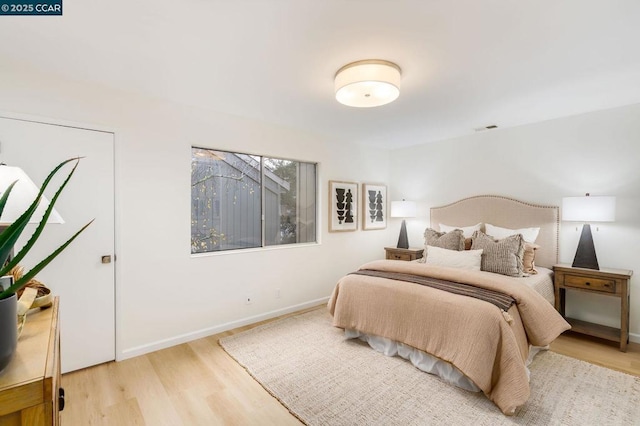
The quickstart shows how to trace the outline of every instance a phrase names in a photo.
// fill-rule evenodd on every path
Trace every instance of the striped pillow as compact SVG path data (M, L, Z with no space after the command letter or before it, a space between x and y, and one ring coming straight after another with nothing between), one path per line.
M523 276L523 265L524 241L521 234L513 235L497 241L480 231L476 231L473 236L472 250L483 249L482 255L481 270L509 276L519 277Z

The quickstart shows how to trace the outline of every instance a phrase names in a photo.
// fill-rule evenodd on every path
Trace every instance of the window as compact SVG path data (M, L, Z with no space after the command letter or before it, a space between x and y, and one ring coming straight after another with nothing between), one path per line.
M316 242L316 164L282 159L192 147L191 189L191 253L200 253L277 245Z

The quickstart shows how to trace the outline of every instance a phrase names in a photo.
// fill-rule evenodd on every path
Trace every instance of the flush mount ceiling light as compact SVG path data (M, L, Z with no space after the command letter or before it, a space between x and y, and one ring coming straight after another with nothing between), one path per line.
M401 69L394 63L383 60L363 60L347 64L337 71L335 78L335 91L337 101L345 105L355 107L374 107L384 105L398 99L401 79Z

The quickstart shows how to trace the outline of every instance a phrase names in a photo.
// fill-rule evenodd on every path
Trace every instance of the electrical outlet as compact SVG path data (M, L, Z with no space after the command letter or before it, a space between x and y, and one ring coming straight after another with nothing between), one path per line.
M249 305L253 303L253 297L251 295L247 295L245 298L245 304Z
M281 293L280 288L277 288L276 291L275 295L276 299L279 299L281 297Z

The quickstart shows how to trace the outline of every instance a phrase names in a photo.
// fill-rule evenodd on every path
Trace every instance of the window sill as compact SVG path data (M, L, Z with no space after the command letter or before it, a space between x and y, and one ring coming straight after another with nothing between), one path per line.
M322 244L319 242L314 242L312 243L300 243L296 244L276 245L252 248L229 250L212 252L191 254L190 257L193 258L200 258L216 256L221 256L242 254L275 250L283 250L303 248L311 247L315 247Z

